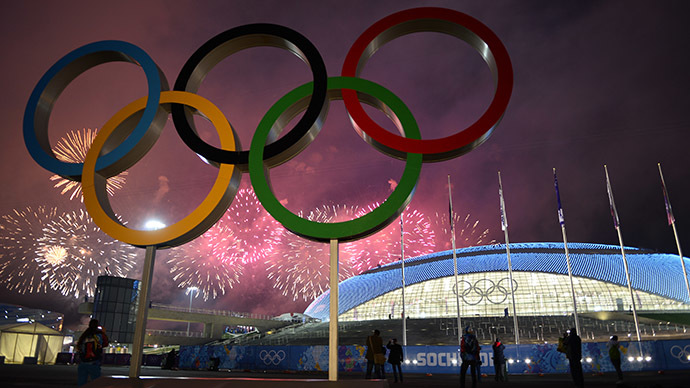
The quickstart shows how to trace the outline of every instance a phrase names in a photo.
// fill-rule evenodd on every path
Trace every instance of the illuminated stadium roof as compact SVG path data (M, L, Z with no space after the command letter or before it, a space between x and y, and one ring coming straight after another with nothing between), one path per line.
M678 255L661 253L626 246L625 250L633 289L680 302L690 303L682 274L682 268ZM620 246L585 243L568 243L573 275L577 279L589 279L610 284L627 287ZM368 271L339 283L339 316L373 299L401 288L401 262L395 262ZM568 272L563 243L521 243L509 245L513 273L540 273L567 276ZM505 245L489 245L456 250L459 275L499 272L508 271ZM405 271L406 287L454 275L452 251L444 251L405 260ZM310 303L304 313L309 316L328 321L329 301L329 290ZM684 258L686 266L690 266L689 258Z

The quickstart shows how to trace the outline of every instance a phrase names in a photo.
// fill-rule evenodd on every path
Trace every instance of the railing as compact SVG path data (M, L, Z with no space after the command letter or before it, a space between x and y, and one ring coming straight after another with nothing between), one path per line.
M146 334L150 336L155 336L178 337L203 338L208 338L208 335L206 335L202 332L192 331L189 332L185 331L161 330L151 329L147 329Z
M196 308L192 308L156 303L151 303L150 307L155 308L173 311L188 312L221 316L228 316L242 318L256 319L276 321L282 321L269 315L243 312L238 312L223 310Z

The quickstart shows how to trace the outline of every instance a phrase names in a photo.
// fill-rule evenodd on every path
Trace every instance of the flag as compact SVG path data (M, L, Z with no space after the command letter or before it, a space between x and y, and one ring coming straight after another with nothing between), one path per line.
M556 171L555 167L553 170L554 178L554 182L557 199L558 209L558 216L561 227L565 225L565 223L563 209L562 209L560 197Z
M501 222L501 226L503 231L506 231L508 226L507 222L507 218L505 210L505 204L503 196L502 184L501 180L500 171L498 172L499 182L499 190L500 204Z
M453 216L452 203L450 197L449 198L449 221L451 234L453 232L454 228Z
M400 216L400 225L401 237L401 241L404 241L404 237L403 220L403 213L401 213Z
M449 197L449 218L450 230L452 234L454 230L453 214L452 203L452 199L450 181L450 175L448 175L448 179Z
M663 196L664 194L665 207L667 215L668 225L672 225L675 221L667 191L665 184L664 178L662 172L660 163L658 163L658 166L660 174L662 184Z
M619 220L613 196L611 187L608 173L606 165L604 165L605 169L607 186L607 190L609 201L612 218L613 218L614 226L617 230L619 227Z

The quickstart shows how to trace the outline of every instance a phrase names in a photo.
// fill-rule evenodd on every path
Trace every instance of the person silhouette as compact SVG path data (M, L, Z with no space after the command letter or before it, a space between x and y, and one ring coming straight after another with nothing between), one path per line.
M108 338L104 330L96 319L91 319L88 328L82 333L77 342L77 349L80 362L78 366L78 386L86 385L88 379L95 380L101 376L101 364L103 348L108 346L109 342Z
M467 369L470 369L472 381L472 388L476 388L477 382L476 366L479 347L478 341L471 328L468 325L465 329L465 333L462 337L461 344L461 357L462 361L460 375L460 388L465 388L465 380Z

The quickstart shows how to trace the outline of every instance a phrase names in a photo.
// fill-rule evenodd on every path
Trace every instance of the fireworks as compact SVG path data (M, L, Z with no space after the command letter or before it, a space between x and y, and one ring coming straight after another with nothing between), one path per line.
M68 256L67 250L61 246L50 245L43 248L43 253L42 257L47 263L54 266L63 264Z
M63 138L58 141L53 150L57 159L63 162L76 163L83 163L87 153L97 134L97 130L85 129L81 131L71 131ZM81 190L81 183L76 181L69 180L57 175L52 175L49 180L56 181L54 187L60 189L62 195L70 192L70 201L78 197L83 203L83 198ZM113 195L117 189L121 189L125 182L128 172L125 171L118 175L107 179L106 189L109 195Z
M274 249L280 240L280 224L271 217L263 208L252 189L240 189L228 210L218 223L222 227L231 230L236 237L238 245L231 253L244 264L256 262L263 262Z
M400 260L401 256L401 237L400 224L399 219L383 230L367 238L343 245L343 250L350 258L356 274L361 273L377 266ZM435 239L435 233L430 227L430 221L425 214L417 210L406 210L403 215L403 225L405 249L405 257L413 257L433 252L436 248L434 243ZM378 204L371 205L366 209L371 209L378 206Z
M0 228L2 245L0 256L0 277L9 289L24 293L32 293L45 292L50 288L58 291L65 296L71 295L77 298L82 294L94 296L96 276L107 274L125 276L133 269L136 258L136 248L113 240L103 233L83 210L60 215L56 208L41 207L36 209L14 210L11 214L3 216Z
M299 237L288 231L284 231L286 243L279 255L274 255L272 262L268 269L268 278L274 281L273 287L280 289L283 295L292 297L293 301L300 299L307 301L312 300L324 292L328 287L330 271L330 260L329 245L325 243L319 243ZM309 213L306 217L300 212L299 216L317 222L337 222L351 219L362 213L358 207L336 206L324 206ZM354 275L351 266L351 262L346 258L340 261L339 276L339 282Z
M307 301L312 300L328 289L330 270L329 244L325 243L319 243L304 239L286 231L288 242L281 256L277 257L268 269L268 278L274 281L274 288L280 289L282 294L286 296L291 295L293 301L300 299ZM345 280L353 275L347 261L341 261L339 271L339 281Z
M366 213L366 209L355 206L333 205L335 206L323 206L312 211L310 213L306 218L312 221L323 223L328 223L348 221L360 217Z
M479 220L472 220L470 214L462 218L459 214L454 212L453 217L454 226L455 230L456 248L461 248L495 243L494 239L490 241L485 241L490 231L486 228L482 230L479 226ZM436 212L434 219L434 229L438 231L436 243L440 250L448 250L452 249L451 235L449 222L448 213L440 213Z
M35 209L29 207L24 210L15 210L10 214L2 216L0 227L0 280L9 290L15 290L20 293L30 293L47 292L48 283L41 281L42 274L38 259L45 251L39 242L44 236L43 229L50 221L56 217L57 208L47 208L42 206Z
M103 232L99 228L85 211L81 210L53 217L44 227L42 237L38 239L39 250L36 259L41 271L41 280L48 283L52 289L57 290L64 295L73 295L76 299L82 294L89 296L94 296L96 278L101 275L108 275L125 277L134 269L137 259L138 248L113 240Z
M226 288L231 288L240 282L245 266L252 263L265 261L280 241L282 234L282 227L263 209L252 189L240 189L237 194L230 208L216 224L201 236L189 243L172 250L168 264L172 265L171 272L180 289L192 286L198 287L205 300L226 294Z
M226 288L232 288L240 279L243 273L242 256L237 254L241 249L242 243L237 238L234 232L225 225L218 223L205 233L187 244L175 248L170 251L168 262L172 266L171 271L174 280L181 289L193 286L197 286L205 301L210 297L214 299L226 293Z
M268 277L274 281L274 287L281 289L283 295L291 295L293 300L302 299L306 301L312 300L322 293L328 288L329 274L329 254L328 244L313 242L286 232L287 246L268 268ZM339 260L339 282L376 266L400 259L400 222L393 222L392 224L368 238L340 245ZM422 213L416 210L404 212L403 224L406 256L415 256L432 252L434 248L434 231L430 229L430 220ZM377 203L366 207L336 205L338 206L324 206L310 212L306 217L300 213L300 216L313 221L324 223L340 222L360 217L377 207Z

